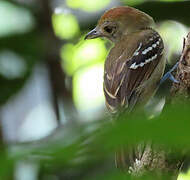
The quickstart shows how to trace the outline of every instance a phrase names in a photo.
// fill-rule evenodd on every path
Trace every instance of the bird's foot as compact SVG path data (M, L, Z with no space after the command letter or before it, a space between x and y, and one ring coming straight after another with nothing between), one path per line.
M175 83L179 83L179 81L175 79L173 75L172 76L172 72L178 67L179 62L178 62L171 68L172 69L168 71L162 78L159 83L160 86L164 81L167 81L165 80L169 79L173 82Z

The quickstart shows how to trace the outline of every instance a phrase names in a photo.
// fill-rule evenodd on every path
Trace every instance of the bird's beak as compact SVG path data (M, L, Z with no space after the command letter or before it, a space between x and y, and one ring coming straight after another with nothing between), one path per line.
M101 36L101 34L99 30L96 28L98 27L95 28L88 33L85 37L85 41L87 39L93 39Z

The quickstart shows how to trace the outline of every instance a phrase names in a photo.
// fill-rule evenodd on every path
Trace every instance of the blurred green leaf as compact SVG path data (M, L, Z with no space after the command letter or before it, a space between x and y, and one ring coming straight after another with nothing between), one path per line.
M87 0L68 0L66 1L68 6L72 8L81 8L81 9L86 11L93 12L99 10L100 10L110 3L110 0L103 0L105 1L99 0L95 0L91 1Z
M106 56L107 52L105 45L103 40L99 39L96 39L88 41L84 41L84 39L82 36L81 39L78 44L74 45L70 43L66 44L62 47L61 54L61 56L63 60L63 67L65 71L68 75L74 75L72 74L83 67L90 65L97 64L95 63L103 62Z
M160 21L169 20L174 20L183 23L188 26L190 25L189 16L188 12L190 7L190 1L183 0L179 1L172 1L168 2L156 1L146 1L143 3L134 6L136 8L145 12L151 16L153 17L156 22Z
M34 32L30 32L22 35L13 35L9 37L5 37L0 39L0 55L2 59L1 62L6 62L6 66L7 68L6 73L6 77L5 74L1 73L0 74L1 94L0 95L0 105L4 104L11 96L18 92L20 88L22 88L25 82L28 78L31 73L35 63L42 59L43 49L44 51L42 44L42 37L39 37L38 33ZM11 67L12 66L14 62L18 65L17 70L19 70L19 68L24 68L21 73L21 71L20 70L20 75L18 71L16 72L16 68L15 64L12 70ZM13 70L16 73L20 76L13 76ZM18 59L16 62L15 58L19 58L20 63L18 63ZM12 78L11 76L12 73Z
M0 18L1 16L0 23L0 37L1 37L14 34L20 34L25 33L29 31L34 28L35 22L33 17L29 10L25 8L17 6L7 1L2 1L4 0L0 1Z
M144 2L146 2L146 0L121 0L122 2L127 4L128 6L132 6L143 3Z
M134 115L130 115L123 114L116 119L114 124L107 119L82 125L79 132L77 129L73 129L73 132L69 131L67 136L60 137L60 141L53 142L53 143L46 141L39 142L38 148L32 147L26 145L25 148L30 150L22 156L21 153L19 156L23 158L27 158L34 156L38 157L36 160L41 162L41 165L49 164L44 167L46 172L55 172L62 170L63 174L71 173L78 177L89 179L89 173L97 172L94 177L96 179L122 179L128 176L127 174L118 172L117 171L110 175L110 169L115 169L114 164L114 153L121 145L125 144L125 146L129 148L130 146L143 141L152 141L159 146L159 145L167 150L174 150L174 154L171 154L171 160L177 158L187 155L190 150L190 136L189 129L190 125L189 116L190 115L189 108L190 103L186 103L169 106L167 106L164 112L159 116L153 119L148 119L144 114L140 113ZM102 175L99 169L107 167L109 172ZM69 143L71 144L63 143L68 141L68 136L76 137ZM90 131L86 131L90 126L95 127ZM149 174L142 179L151 179ZM74 136L69 134L74 132L75 130ZM110 168L106 163L111 164ZM181 155L177 153L181 151ZM88 171L88 174L84 173Z
M92 109L92 110L104 104L104 97L102 89L103 89L103 63L97 63L89 67L81 69L76 73L75 74L73 78L73 96L75 104L79 112L87 112ZM90 116L86 115L86 119L90 120Z
M73 38L77 35L78 35L80 31L79 26L77 20L74 15L70 14L66 13L68 14L61 13L63 14L54 14L52 17L52 21L55 32L56 35L61 38L65 39L69 39Z

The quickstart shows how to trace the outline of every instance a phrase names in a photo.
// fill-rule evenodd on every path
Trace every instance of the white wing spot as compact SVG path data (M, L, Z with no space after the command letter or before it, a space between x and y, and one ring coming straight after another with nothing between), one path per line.
M157 54L155 54L155 55L147 59L145 59L145 61L138 64L137 65L135 61L130 67L130 69L137 69L138 67L142 67L146 64L152 61L157 58ZM149 47L148 47L142 51L143 56L144 55L148 53L150 51L151 51L158 46L159 46L159 45L161 41L161 39L159 35L157 34L156 33L155 37L159 37L159 39ZM139 46L134 53L133 56L135 56L139 55L139 51L142 46L142 43L140 43ZM153 41L154 39L152 36L149 40L149 41Z
M135 56L139 55L139 51L142 45L142 43L140 43L139 46L134 53L133 56Z
M146 64L144 63L140 63L139 66L142 67Z
M135 52L134 55L135 56L139 55L139 52Z
M148 48L146 49L143 51L142 50L142 54L144 54L144 55L148 52Z
M157 45L155 43L151 46L154 48L156 48Z
M160 44L161 40L159 37L159 40L153 44L151 44L153 45L149 47L142 51L142 54L145 55L146 54L154 48L158 47L156 46Z
M130 68L133 69L137 69L138 67L142 67L146 64L152 61L157 58L157 54L156 54L150 58L146 59L145 62L141 62L141 63L137 65L136 62L131 65Z
M145 64L146 64L152 61L157 58L157 54L156 54L150 58L145 60Z
M140 43L138 49L135 51L139 51L140 47L141 49L142 43Z
M136 65L136 62L134 63L129 67L132 69L137 69L138 67L138 65Z
M152 60L151 59L151 58L148 59L144 61L147 63L148 63Z

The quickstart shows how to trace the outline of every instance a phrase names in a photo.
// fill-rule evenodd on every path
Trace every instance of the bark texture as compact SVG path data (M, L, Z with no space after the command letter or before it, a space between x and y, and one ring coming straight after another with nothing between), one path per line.
M175 77L179 82L180 83L173 83L173 85L171 89L171 95L176 97L180 97L189 98L190 94L190 31L187 36L184 40L183 49L182 54L180 58L179 63Z

